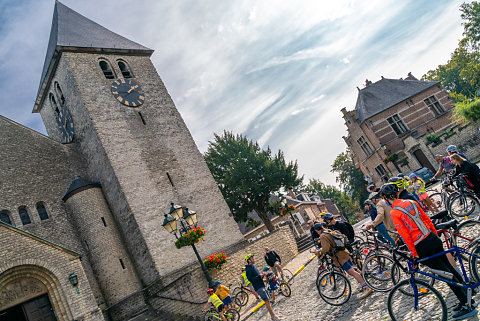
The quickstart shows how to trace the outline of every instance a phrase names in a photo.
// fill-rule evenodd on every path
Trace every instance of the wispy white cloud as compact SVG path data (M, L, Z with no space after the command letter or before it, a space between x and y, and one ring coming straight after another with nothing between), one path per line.
M329 170L335 156L346 148L341 137L346 132L339 110L343 107L353 109L357 93L356 86L361 86L366 78L374 81L383 76L393 78L404 77L410 71L418 76L446 61L462 35L458 8L461 1L395 1L391 0L353 1L301 1L277 1L273 0L232 2L213 0L194 2L185 0L132 2L125 0L84 1L64 0L66 5L121 35L154 49L153 61L200 149L204 151L214 132L219 133L225 129L244 134L266 146L284 150L288 159L298 159L300 171L309 178L316 177L332 184L335 180ZM44 133L40 117L31 113L47 45L54 2L26 0L0 5L0 72L9 82L0 82L1 92L16 92L16 99L6 96L0 106L2 114ZM118 10L99 10L99 6L121 8L129 13L129 19L119 18Z

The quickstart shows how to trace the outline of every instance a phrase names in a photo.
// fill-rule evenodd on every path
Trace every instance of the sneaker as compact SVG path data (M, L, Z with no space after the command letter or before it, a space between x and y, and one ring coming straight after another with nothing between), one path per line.
M369 287L367 286L363 288L361 293L358 296L359 299L363 299L367 297L373 293L375 291Z
M464 306L460 303L458 303L457 306L456 306L451 310L454 312L458 312L456 311L462 310L460 309ZM473 298L471 301L472 307L476 307L478 306L478 302L476 302Z
M274 316L273 318L272 316L272 321L280 321L280 318L278 316Z
M461 309L454 314L453 313L452 319L455 320L461 320L475 315L478 313L477 309L473 307L469 308L470 307L463 306Z

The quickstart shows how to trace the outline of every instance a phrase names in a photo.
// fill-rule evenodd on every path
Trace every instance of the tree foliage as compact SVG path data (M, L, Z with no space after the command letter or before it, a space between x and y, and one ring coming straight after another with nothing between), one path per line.
M457 103L453 113L454 119L462 123L476 122L476 121L480 120L480 99L471 102L467 101L461 103Z
M364 174L362 173L360 169L356 168L352 157L352 153L348 150L338 155L332 165L332 169L331 171L337 174L336 179L342 189L351 195L352 199L358 203L358 204L362 204L364 200L368 198L368 193L366 189L367 183L364 178Z
M215 134L214 142L210 141L208 149L204 156L207 164L216 182L219 187L237 222L252 222L248 218L248 213L252 211L256 212L269 231L273 231L273 226L267 213L270 208L269 199L271 194L277 193L281 190L294 188L300 184L303 179L298 177L298 167L297 162L286 163L283 153L279 150L276 154L272 155L270 148L262 150L258 144L241 135L235 135L231 132L225 131L222 136Z
M480 87L480 56L479 52L480 44L480 4L477 0L470 3L465 3L461 5L460 9L462 13L461 16L463 20L464 32L464 37L459 43L458 47L453 53L450 60L444 65L440 65L434 70L430 70L422 78L422 80L440 81L445 88L456 102L472 101L478 94Z
M315 179L310 179L308 184L304 188L304 192L311 194L316 194L320 193L325 199L330 199L336 204L338 208L352 224L358 221L356 217L355 213L362 211L360 208L347 193L334 186L330 185L326 185L319 180Z

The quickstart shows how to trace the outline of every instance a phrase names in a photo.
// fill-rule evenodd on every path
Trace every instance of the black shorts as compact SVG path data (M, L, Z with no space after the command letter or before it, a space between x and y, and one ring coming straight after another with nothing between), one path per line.
M217 307L217 310L219 313L223 311L224 307L224 304L221 304L221 305Z

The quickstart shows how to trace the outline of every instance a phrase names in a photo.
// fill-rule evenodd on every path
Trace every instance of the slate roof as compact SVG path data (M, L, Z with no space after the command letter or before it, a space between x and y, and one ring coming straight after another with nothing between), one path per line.
M381 77L382 79L360 90L357 99L355 110L360 123L381 112L417 94L439 83L440 82L434 81L404 80L400 79L389 79Z
M76 12L58 1L56 1L54 11L49 41L45 60L41 76L39 89L37 95L37 100L34 108L34 112L38 112L38 106L41 101L41 91L46 86L45 82L48 80L48 76L52 71L56 62L56 58L59 53L63 51L105 52L138 53L150 56L153 52L153 50L136 43L109 30Z
M64 202L69 198L75 194L86 189L93 187L99 187L102 185L98 182L94 182L88 181L75 175L74 179L68 188L65 192L62 198Z

